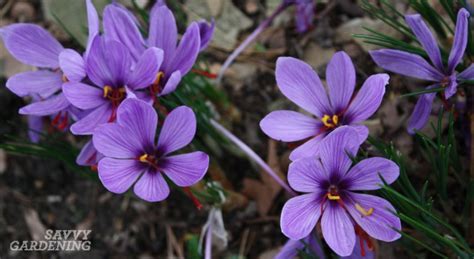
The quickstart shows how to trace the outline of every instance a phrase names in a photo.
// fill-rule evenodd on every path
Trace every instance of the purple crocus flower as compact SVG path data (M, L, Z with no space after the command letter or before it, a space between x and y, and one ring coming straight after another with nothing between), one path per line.
M0 33L7 49L16 59L25 64L42 68L36 71L29 71L17 74L8 79L6 85L9 90L21 97L34 95L39 96L38 101L24 107L20 109L20 114L28 115L43 116L55 114L67 108L69 103L60 91L63 83L70 76L65 72L61 71L60 66L60 55L63 65L74 60L69 51L64 49L57 40L44 29L37 25L31 24L14 24L2 28ZM73 75L71 79L77 79Z
M155 137L158 120L155 110L149 104L137 99L127 99L119 106L117 114L117 123L103 124L96 129L93 136L93 143L97 150L105 156L98 164L99 177L105 188L114 193L125 193L135 182L134 189L135 194L144 200L152 202L164 200L168 195L170 190L164 178L163 174L178 186L183 187L191 186L200 180L206 172L209 164L209 155L199 151L185 154L169 155L190 143L195 135L196 127L196 119L192 110L185 106L181 106L171 111L166 118L161 129L158 139L155 145Z
M34 24L25 24L22 23L6 26L0 29L0 35L4 42L7 49L16 59L25 64L38 67L39 70L20 73L15 75L8 80L6 85L12 92L21 97L28 96L32 97L32 103L20 109L20 114L32 116L29 120L29 125L32 130L40 130L42 127L42 121L41 116L51 116L52 124L56 122L58 128L62 130L67 128L67 124L71 116L71 107L61 90L62 84L67 81L78 82L82 80L85 76L84 62L82 56L73 50L69 49L64 49L61 45L48 31ZM88 17L89 37L98 33L98 18L95 9L90 0L86 1ZM39 140L39 135L30 131L30 136L34 142Z
M212 35L214 24L209 25L201 22L200 23L194 22L187 28L178 45L177 42L178 35L176 22L173 14L169 8L161 1L157 1L150 13L150 25L148 35L148 39L144 39L141 34L139 25L133 15L121 5L117 4L111 4L106 7L104 11L103 20L105 36L109 38L123 43L130 51L135 60L145 51L146 47L156 47L164 50L164 59L163 64L159 72L155 76L155 80L149 86L151 96L154 100L158 96L166 95L174 91L184 75L190 71L197 58L199 51L207 45ZM202 34L203 40L200 39Z
M291 239L296 240L304 238L310 234L321 217L322 235L331 249L340 256L349 256L353 252L357 236L371 247L371 241L370 237L388 242L398 239L401 235L396 231L401 229L400 219L393 214L395 210L389 202L376 196L355 193L354 191L378 190L383 184L381 176L389 185L399 177L399 167L393 162L387 159L377 157L365 159L351 167L352 163L350 156L355 156L359 148L358 134L353 128L345 126L337 129L333 132L320 144L318 157L303 158L292 163L289 168L288 181L295 190L306 194L292 198L286 202L282 210L281 223L282 232Z
M302 108L312 114L315 118L296 112L286 110L274 111L267 115L260 123L261 129L270 137L274 139L289 142L304 140L310 138L310 140L295 149L290 155L291 160L314 155L318 148L319 143L333 130L343 125L349 125L357 131L359 143L364 142L368 135L368 127L359 124L370 117L380 106L389 78L388 74L378 74L370 76L364 83L358 93L353 96L356 79L355 70L351 60L345 52L337 52L333 57L327 67L326 76L329 94L324 87L315 71L307 64L300 60L289 57L279 57L276 66L276 80L279 88L285 96Z
M470 80L474 79L474 65L472 65L462 72L458 74L455 70L456 66L461 62L467 45L468 37L468 26L469 12L463 8L458 12L453 44L448 60L447 66L444 65L441 57L440 50L433 35L419 14L411 15L406 15L406 22L426 52L433 65L424 60L421 56L403 51L386 49L371 51L370 54L377 65L389 71L416 78L433 82L427 89L431 89L440 87L444 87L444 98L448 99L456 93L458 84L463 80ZM429 117L436 92L421 95L409 120L408 125L408 131L412 134L417 130L421 129L426 125Z
M89 114L76 122L71 127L71 133L78 135L90 135L98 125L109 122L115 121L117 109L124 99L129 98L137 98L138 93L136 91L147 87L154 81L163 60L163 51L157 48L148 48L139 58L135 64L129 51L124 45L119 42L107 39L102 36L96 36L91 45L89 54L86 59L85 66L88 77L93 85L77 82L68 82L63 85L63 92L70 103L76 107L85 110L90 110Z

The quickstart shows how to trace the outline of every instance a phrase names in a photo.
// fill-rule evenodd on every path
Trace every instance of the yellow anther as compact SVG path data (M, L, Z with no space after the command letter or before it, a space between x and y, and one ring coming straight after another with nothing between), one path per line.
M159 71L154 82L153 83L154 85L158 85L163 77L164 77L164 73L160 71L160 73Z
M328 128L335 128L339 121L339 119L337 115L333 115L332 117L326 114L321 119L322 123Z
M113 90L111 86L106 85L105 87L104 85L103 92L103 96L104 98L108 96L111 91Z
M338 195L333 195L330 193L328 193L327 196L329 200L339 200L340 198L340 196Z
M375 208L370 208L367 210L366 210L361 206L357 203L356 202L355 207L363 216L369 216L373 213L374 209Z
M143 154L143 155L139 157L139 161L142 162L148 162L147 158L148 160L148 154Z
M63 73L61 80L62 78L62 80L64 83L69 82L69 81L66 75L64 74Z
M322 119L321 120L326 127L330 127L333 125L327 121L330 120L330 116L328 115L324 115Z

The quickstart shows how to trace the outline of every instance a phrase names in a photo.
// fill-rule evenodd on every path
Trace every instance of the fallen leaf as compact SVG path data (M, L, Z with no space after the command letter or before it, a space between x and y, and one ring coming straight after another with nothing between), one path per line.
M282 188L269 174L263 171L261 173L261 180L262 181L248 178L243 179L243 185L244 187L242 191L243 194L251 199L255 200L257 204L257 209L260 215L263 216L267 215L269 211L273 204L273 201L278 194ZM277 153L277 142L273 140L269 140L268 145L268 150L267 163L275 172L280 178L284 179L283 175L281 171L280 163L280 159Z

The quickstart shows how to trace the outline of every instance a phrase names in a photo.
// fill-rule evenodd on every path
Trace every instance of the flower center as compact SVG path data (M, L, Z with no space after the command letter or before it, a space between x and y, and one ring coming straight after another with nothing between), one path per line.
M158 162L157 158L153 155L150 155L145 153L137 158L140 162L147 164L151 166L156 169L159 169L157 162Z
M63 74L61 78L64 83L70 82L69 81L69 80L65 74Z
M328 190L327 197L330 200L340 200L340 196L339 196L337 187L335 185L331 185Z
M332 116L325 114L321 119L322 122L326 128L334 128L338 125L339 119L340 118L336 115L332 115Z
M125 87L114 88L110 86L106 85L103 89L103 97L112 101L113 104L117 104L118 107L118 105L125 97L126 91Z
M162 90L160 83L164 76L164 72L159 71L153 83L151 84L150 89L152 95L155 95L161 92Z
M441 83L441 87L447 87L449 85L450 81L450 78L451 77L447 76L443 78L440 83Z

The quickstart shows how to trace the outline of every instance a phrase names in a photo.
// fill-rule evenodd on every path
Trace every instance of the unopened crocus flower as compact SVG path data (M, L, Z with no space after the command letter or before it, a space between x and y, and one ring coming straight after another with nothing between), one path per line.
M308 141L294 150L290 155L291 161L307 156L312 156L317 152L318 146L328 133L343 125L348 125L357 131L359 143L364 142L368 135L368 127L359 124L374 114L380 105L385 91L385 87L390 77L386 74L377 74L369 77L358 92L354 94L356 79L355 69L348 55L344 52L337 52L331 60L326 69L326 79L328 87L328 93L314 70L307 64L300 60L289 57L281 57L277 60L276 69L276 80L280 90L288 98L303 109L312 114L314 118L298 112L286 110L273 111L260 122L261 129L271 138L287 142L299 141L309 139Z
M289 5L296 5L295 21L297 30L299 33L303 33L309 30L311 27L314 16L314 11L315 7L314 0L284 0L285 3Z
M117 114L117 122L104 124L98 127L93 134L93 142L96 149L106 157L99 161L98 168L99 177L105 188L114 193L124 193L134 184L134 193L143 200L154 202L164 200L169 194L170 190L164 176L168 178L178 186L183 187L191 186L202 179L207 170L209 163L208 155L199 151L184 154L172 155L170 154L188 145L192 140L196 131L196 119L192 110L185 106L181 106L171 111L163 122L157 142L154 141L158 122L158 117L152 106L138 99L127 99L119 106Z
M89 140L83 147L80 152L80 153L76 159L76 163L79 165L84 166L90 166L95 169L96 169L98 163L104 156L96 150L93 144L92 140Z
M124 99L129 98L137 98L136 91L145 88L154 81L163 60L163 51L157 48L149 48L140 57L135 64L128 49L122 43L112 40L108 40L102 36L96 36L91 45L89 54L86 59L85 64L86 71L91 84L76 82L68 82L63 85L63 91L66 97L71 104L78 108L89 111L89 114L76 122L71 127L71 133L78 135L90 135L98 125L109 122L115 122L117 109Z
M463 80L470 80L474 79L474 65L472 65L462 72L458 74L455 69L462 60L467 45L468 37L468 26L469 12L463 8L458 12L453 44L446 67L443 63L439 48L435 38L419 14L411 15L406 15L406 22L426 52L432 64L429 64L425 59L418 55L398 50L386 49L371 51L370 54L377 65L389 71L415 78L433 82L427 88L427 90L441 87L445 88L444 93L444 98L448 99L456 93L458 84ZM418 100L414 110L408 123L408 131L413 134L417 130L421 129L427 124L431 111L436 92L421 94Z
M144 52L147 47L156 47L164 50L164 60L159 72L155 75L155 79L148 87L152 98L168 94L174 91L184 75L190 71L195 62L201 48L205 47L211 38L214 26L213 24L209 25L202 23L193 22L186 30L178 44L178 38L177 25L172 11L161 1L157 1L150 13L150 23L147 40L143 38L140 32L141 29L132 14L123 7L118 4L110 4L105 8L103 17L104 31L107 38L122 42L131 52L134 59L137 59ZM201 42L201 34L205 38Z
M400 219L394 215L396 209L386 200L372 195L355 193L355 191L379 190L383 184L382 177L388 185L392 183L399 177L399 167L393 162L387 159L376 157L364 159L351 167L352 163L351 157L355 156L359 148L358 134L353 128L345 126L337 129L333 132L320 144L318 156L303 158L292 163L289 168L288 180L292 188L305 194L292 198L286 202L282 210L281 219L282 232L291 239L298 240L304 238L310 234L320 219L322 232L325 241L334 252L341 256L348 256L352 254L356 243L356 235L362 240L359 244L363 250L366 242L369 248L373 245L370 237L380 240L389 242L398 239L401 235L395 230L401 230Z

